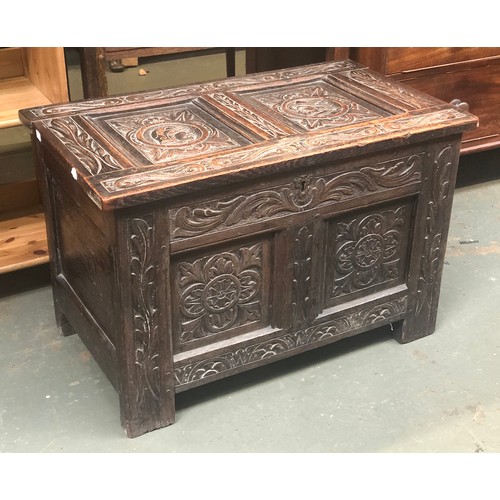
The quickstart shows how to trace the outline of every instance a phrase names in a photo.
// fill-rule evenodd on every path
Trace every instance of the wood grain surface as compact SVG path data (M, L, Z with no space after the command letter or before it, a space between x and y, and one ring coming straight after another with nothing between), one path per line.
M135 437L175 422L175 393L390 324L395 339L405 344L434 332L461 135L478 121L459 104L453 106L348 60L181 87L25 110L20 115L40 136L32 135L38 173L46 211L56 319L62 334L77 332L119 393L121 422L128 437Z
M49 259L44 214L40 211L27 215L21 215L9 214L9 219L0 221L0 273L10 272L27 267L48 262Z

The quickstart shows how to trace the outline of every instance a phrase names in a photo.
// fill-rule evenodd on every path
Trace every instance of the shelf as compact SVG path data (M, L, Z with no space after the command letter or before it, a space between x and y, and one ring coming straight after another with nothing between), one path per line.
M8 220L0 220L0 274L36 265L47 263L49 259L48 255L45 220L41 207L36 207L28 212L11 213Z
M2 154L0 188L0 274L45 263L49 261L44 214L40 202L38 186L32 171L32 155L27 155L25 150L19 151L8 142L1 147ZM18 115L20 109L42 106L69 101L64 47L2 47L0 51L0 130L9 137L7 129L21 125ZM30 175L26 178L24 174L28 170ZM18 133L9 135L18 137Z
M42 92L25 77L18 77L0 80L0 128L4 128L21 125L18 116L19 109L36 106L50 104L51 102Z

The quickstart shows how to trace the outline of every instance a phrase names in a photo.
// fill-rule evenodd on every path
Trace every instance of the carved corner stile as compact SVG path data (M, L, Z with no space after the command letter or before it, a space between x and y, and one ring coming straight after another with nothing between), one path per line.
M418 272L409 291L412 298L407 319L395 331L394 336L400 343L406 343L433 333L435 329L443 266L447 240L449 223L458 164L460 140L437 147L430 159L425 180L426 187L424 191L427 195L424 202L422 219L426 222L423 228L423 244L414 258L418 258Z
M165 271L162 267L166 261L161 256L163 250L156 225L157 219L153 213L121 220L121 291L124 317L123 332L120 342L121 358L124 364L121 371L127 380L121 387L122 407L122 420L128 435L132 437L174 423L174 414L173 361L172 357L170 333L166 328L166 302L162 285Z

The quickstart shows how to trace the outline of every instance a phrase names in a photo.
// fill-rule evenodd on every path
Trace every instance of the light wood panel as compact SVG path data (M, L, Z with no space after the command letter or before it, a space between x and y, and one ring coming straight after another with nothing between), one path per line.
M26 47L0 49L0 128L7 128L21 125L18 115L20 109L69 101L69 96L63 47ZM41 206L33 210L32 205L41 203L36 180L29 178L0 185L0 274L47 262L48 255L44 215Z
M0 220L0 273L8 272L48 262L48 252L44 214L40 211L34 211L33 213L16 217L14 213L8 220Z
M52 103L56 103L65 102L69 100L64 51L62 47L31 47L25 49L26 75L32 84Z
M21 125L18 114L19 109L42 105L46 105L52 102L34 85L25 77L18 77L4 80L0 80L0 128L4 128Z
M0 50L0 79L12 78L22 76L24 75L23 52L21 48L4 48Z

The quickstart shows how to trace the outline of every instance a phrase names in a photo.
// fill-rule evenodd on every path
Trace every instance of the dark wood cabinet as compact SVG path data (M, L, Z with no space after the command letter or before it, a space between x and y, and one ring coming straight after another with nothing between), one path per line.
M396 340L407 343L434 332L448 228L462 132L476 128L476 116L350 61L338 61L187 86L24 110L21 119L31 130L46 210L56 319L64 335L76 331L119 392L123 426L130 438L175 422L175 393L391 323Z
M327 60L348 57L410 86L448 102L456 98L468 103L471 112L479 117L479 127L475 130L467 132L464 136L461 147L461 154L470 153L500 147L500 48L490 47L457 47L449 48L439 47L401 48L397 47L379 48L347 48L328 51Z

